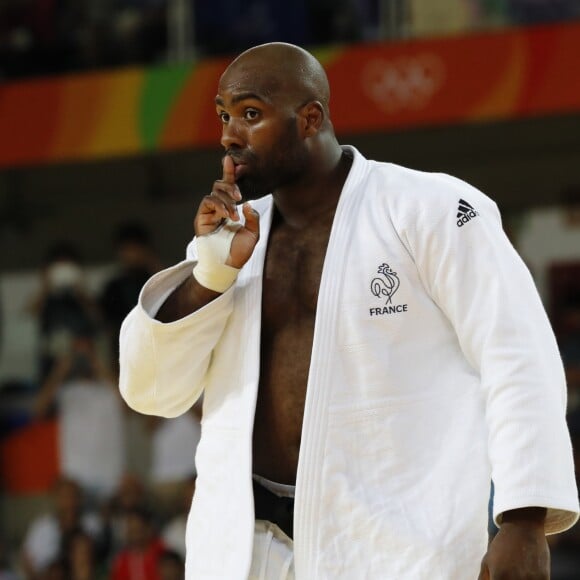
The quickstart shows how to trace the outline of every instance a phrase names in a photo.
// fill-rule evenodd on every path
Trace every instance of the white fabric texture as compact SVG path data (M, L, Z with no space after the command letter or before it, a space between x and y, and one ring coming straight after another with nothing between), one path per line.
M366 160L353 148L354 161L339 201L326 254L319 293L297 477L294 522L294 563L298 580L353 579L463 580L476 577L487 543L487 506L491 476L495 484L495 517L508 510L531 505L548 507L547 533L565 530L577 520L578 508L570 441L565 422L566 387L557 345L530 275L504 234L496 205L479 191L458 179ZM153 319L162 302L190 273L196 254L196 241L189 245L186 261L154 276L143 288L138 306L126 317L121 333L121 393L130 406L143 413L172 416L185 412L204 391L202 434L196 457L198 474L196 492L188 522L186 578L246 580L250 568L254 526L251 475L252 428L258 387L262 274L272 213L272 197L268 196L252 203L261 216L261 238L249 262L242 268L235 285L199 311L168 325ZM465 213L465 201L474 209Z
M293 556L293 544L291 539L282 532L278 526L268 521L257 520L255 524L252 559L248 580L295 580Z
M75 480L86 490L100 498L110 497L117 488L125 469L125 436L122 402L112 386L96 379L76 379L65 383L58 393L59 411L59 445L61 468L61 473Z

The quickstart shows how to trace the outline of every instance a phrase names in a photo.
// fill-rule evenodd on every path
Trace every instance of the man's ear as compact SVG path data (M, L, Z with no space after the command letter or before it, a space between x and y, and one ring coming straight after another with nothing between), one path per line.
M299 114L300 116L300 125L303 137L310 137L315 135L320 129L325 117L325 113L322 104L318 101L311 101L302 107Z

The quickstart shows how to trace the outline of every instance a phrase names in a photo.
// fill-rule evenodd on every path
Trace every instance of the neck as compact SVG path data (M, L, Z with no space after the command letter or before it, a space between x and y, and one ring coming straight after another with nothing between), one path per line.
M324 155L315 155L305 178L295 185L277 190L273 194L275 206L282 221L293 227L302 228L330 212L334 214L343 187L352 163L352 156L344 151L336 141L333 146L325 148Z

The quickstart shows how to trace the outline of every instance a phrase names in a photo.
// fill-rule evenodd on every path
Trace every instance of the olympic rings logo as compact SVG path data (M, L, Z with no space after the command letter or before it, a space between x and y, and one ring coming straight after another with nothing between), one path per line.
M418 110L424 108L443 85L445 78L445 66L441 58L433 54L421 54L413 56L403 56L393 59L375 59L369 62L362 72L362 83L364 91L383 112L391 114L406 110Z

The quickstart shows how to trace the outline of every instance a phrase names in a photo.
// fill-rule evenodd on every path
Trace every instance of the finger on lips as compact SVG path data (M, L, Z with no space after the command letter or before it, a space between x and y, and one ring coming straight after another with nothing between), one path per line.
M235 183L235 165L232 158L228 155L225 155L222 162L223 170L223 181L233 184Z
M242 199L239 189L235 183L235 164L231 156L227 155L223 159L222 164L223 168L223 172L222 181L229 185L231 189L231 194L234 200L239 201Z

